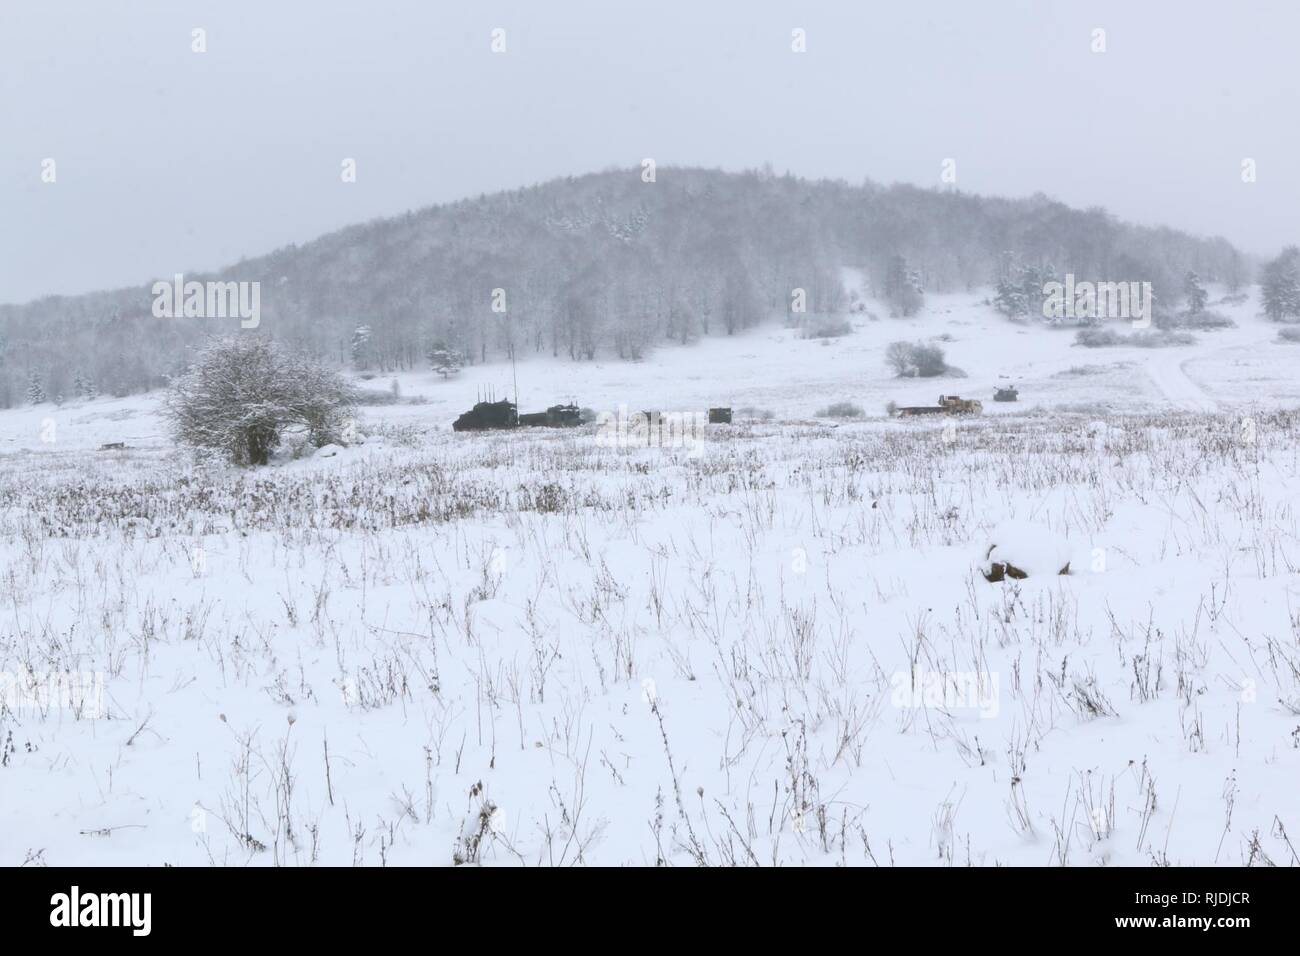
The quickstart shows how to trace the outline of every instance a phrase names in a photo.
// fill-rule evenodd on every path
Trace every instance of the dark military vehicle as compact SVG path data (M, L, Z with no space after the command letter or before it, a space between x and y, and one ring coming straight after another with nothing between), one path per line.
M453 424L454 431L473 431L516 428L519 422L515 404L507 400L479 402L469 411L458 417Z
M580 409L574 404L562 404L549 407L545 412L521 414L518 418L519 426L532 427L577 427L580 423Z
M708 422L711 424L732 424L732 409L729 407L718 407L708 409Z
M1016 402L1018 399L1018 389L1013 386L995 387L994 402Z

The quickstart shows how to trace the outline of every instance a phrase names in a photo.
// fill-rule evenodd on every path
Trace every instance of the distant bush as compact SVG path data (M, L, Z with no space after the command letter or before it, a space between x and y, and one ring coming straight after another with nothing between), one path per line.
M1124 367L1122 364L1108 366L1102 365L1092 365L1072 366L1068 369L1055 373L1052 377L1072 377L1089 376L1106 374L1118 368Z
M405 397L395 391L364 388L358 388L354 390L356 404L364 406L419 405L428 404L428 399L423 396L415 396Z
M899 377L935 377L949 372L943 349L938 345L898 341L890 344L886 351L886 363Z
M1181 329L1211 330L1235 327L1235 322L1221 313L1210 310L1203 310L1196 313L1169 314L1156 317L1155 324L1157 328L1166 330Z
M359 388L355 390L356 401L357 405L372 406L387 406L401 403L401 398L388 390L365 388Z
M760 409L753 406L746 406L735 410L739 418L755 421L765 422L772 421L775 417L774 413L769 409Z
M1192 333L1181 331L1159 330L1138 331L1126 335L1112 328L1081 329L1076 335L1076 344L1089 348L1118 347L1131 347L1154 348L1195 344L1196 340Z
M817 413L817 417L849 419L862 418L866 414L861 407L849 401L841 401L821 409Z
M852 325L848 319L841 316L822 315L813 317L802 332L803 339L832 338L845 336L852 332Z
M1300 327L1293 326L1291 327L1285 327L1279 330L1279 336L1278 341L1284 343L1300 343Z
M1231 305L1239 305L1245 303L1248 299L1248 294L1244 292L1239 292L1224 295L1221 299L1217 300L1216 304Z

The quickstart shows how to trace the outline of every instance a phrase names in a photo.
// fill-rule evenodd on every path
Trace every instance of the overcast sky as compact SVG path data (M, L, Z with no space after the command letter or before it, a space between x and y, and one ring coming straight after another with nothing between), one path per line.
M515 3L426 0L0 0L0 303L147 282L179 271L215 268L364 219L570 174L655 161L739 169L771 164L804 176L938 185L944 159L954 158L959 189L1012 196L1044 191L1074 205L1105 205L1122 218L1226 236L1247 251L1268 254L1300 237L1300 124L1297 120L1299 5L1293 2L938 0L771 2L764 0L527 0ZM356 159L357 182L341 182L343 159ZM791 51L793 29L806 30L806 53ZM192 52L194 28L206 29L206 53ZM506 53L490 50L494 28L505 30ZM1255 160L1257 182L1242 182L1242 162ZM41 182L46 159L54 159L55 183ZM1097 28L1105 30L1105 53L1092 52Z

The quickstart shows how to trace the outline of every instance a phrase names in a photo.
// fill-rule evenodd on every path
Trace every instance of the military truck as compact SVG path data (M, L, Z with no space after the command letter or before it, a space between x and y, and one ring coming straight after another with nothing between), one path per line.
M970 400L962 399L958 396L951 396L940 395L936 406L909 406L897 408L897 414L901 417L906 417L918 415L936 414L962 415L966 414L975 415L982 413L982 403L977 400Z

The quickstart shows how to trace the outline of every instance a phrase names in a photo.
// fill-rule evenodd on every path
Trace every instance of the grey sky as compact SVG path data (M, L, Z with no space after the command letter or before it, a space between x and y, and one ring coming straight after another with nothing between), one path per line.
M1043 191L1075 205L1104 205L1123 218L1224 236L1263 255L1300 238L1300 137L1294 45L1300 10L1293 2L1014 2L847 2L540 0L487 4L468 0L81 0L0 0L0 303L146 282L179 271L216 267L361 220L555 177L641 161L751 169L765 163L806 176L938 185L943 159L955 158L959 189L1017 196ZM1243 184L1240 165L1247 156L1257 162L1258 182ZM357 183L340 182L343 158L357 159ZM207 30L207 53L190 52L194 27ZM791 30L806 29L807 53L791 52ZM506 30L507 53L491 53L490 32ZM41 162L56 160L57 183L41 183ZM1106 53L1090 51L1094 27L1106 30Z

